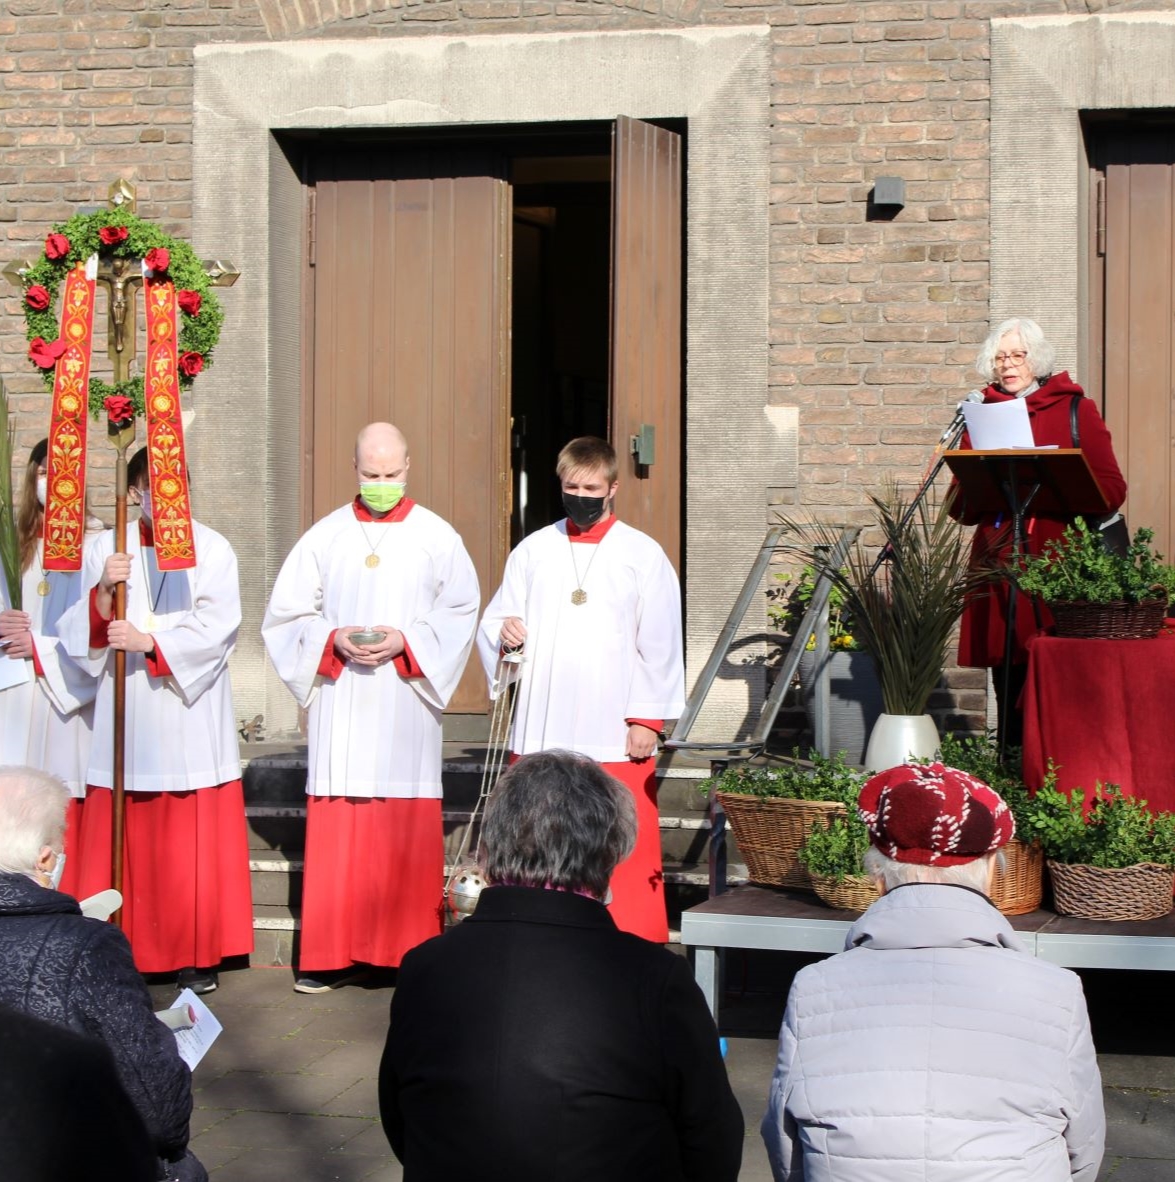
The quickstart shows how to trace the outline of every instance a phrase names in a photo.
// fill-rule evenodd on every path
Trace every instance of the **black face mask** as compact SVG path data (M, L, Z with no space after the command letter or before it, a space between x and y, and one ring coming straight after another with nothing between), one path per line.
M588 529L603 517L608 498L581 496L565 493L562 498L565 509L570 519L579 529L584 530Z

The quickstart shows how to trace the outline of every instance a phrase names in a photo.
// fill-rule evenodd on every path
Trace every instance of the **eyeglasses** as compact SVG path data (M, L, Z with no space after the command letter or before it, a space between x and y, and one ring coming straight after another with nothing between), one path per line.
M999 366L1009 362L1017 366L1021 365L1027 359L1027 353L1024 351L1014 351L1007 353L997 353L994 357L995 364Z

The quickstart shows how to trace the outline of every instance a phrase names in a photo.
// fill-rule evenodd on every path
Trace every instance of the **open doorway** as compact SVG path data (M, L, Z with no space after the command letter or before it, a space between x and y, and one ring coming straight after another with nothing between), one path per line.
M513 212L512 391L512 481L511 545L563 516L554 468L558 452L567 441L579 435L609 436L609 308L611 197L611 162L607 152L599 155L555 156L519 156L512 161Z

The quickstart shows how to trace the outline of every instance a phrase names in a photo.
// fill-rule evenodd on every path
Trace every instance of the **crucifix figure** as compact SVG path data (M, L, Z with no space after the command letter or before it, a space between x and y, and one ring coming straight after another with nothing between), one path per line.
M136 260L115 257L100 259L96 280L107 288L108 296L108 354L112 363L116 383L126 380L130 375L130 366L136 355L136 326L135 289L142 285L141 268L135 265Z

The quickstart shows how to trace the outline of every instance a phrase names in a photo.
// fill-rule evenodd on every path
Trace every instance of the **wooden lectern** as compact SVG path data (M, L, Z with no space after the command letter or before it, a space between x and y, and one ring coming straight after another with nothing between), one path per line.
M959 485L958 502L968 513L1010 514L1013 565L1023 555L1024 523L1028 510L1066 517L1098 517L1111 510L1082 449L1045 448L1041 449L1005 449L984 451L965 449L947 451L943 457ZM1005 632L1003 699L1007 702L1015 629L1018 589L1014 581L1010 582ZM999 756L1002 763L1006 747L1006 709L1000 717L997 737Z

